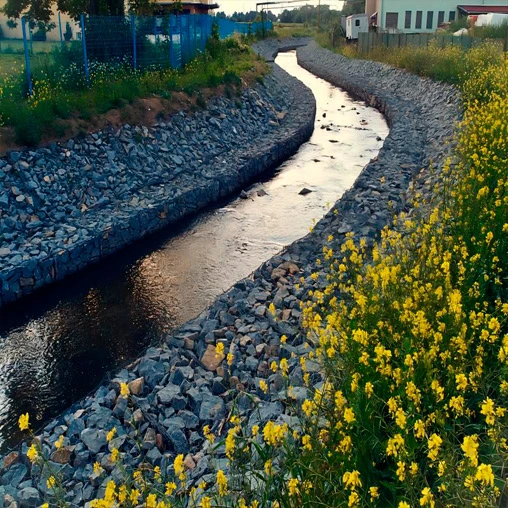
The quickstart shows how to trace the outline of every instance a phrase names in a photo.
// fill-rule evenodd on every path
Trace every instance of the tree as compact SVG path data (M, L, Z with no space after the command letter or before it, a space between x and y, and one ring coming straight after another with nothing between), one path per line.
M360 14L365 12L365 0L350 0L345 3L345 4L342 10L342 15L347 16L354 14Z
M67 13L76 20L82 13L86 13L90 15L105 15L120 16L125 13L125 5L124 0L7 0L4 6L1 10L10 19L16 19L24 15L33 20L40 21L47 23L56 7L58 11ZM151 0L128 0L127 3L130 11L142 13L152 5Z
M64 34L63 33L64 39L67 43L68 42L72 39L73 34L72 29L69 22L66 22L66 26Z

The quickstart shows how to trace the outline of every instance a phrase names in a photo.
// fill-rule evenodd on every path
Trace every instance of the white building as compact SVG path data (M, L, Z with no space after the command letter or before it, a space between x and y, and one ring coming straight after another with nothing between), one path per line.
M371 25L377 26L378 31L400 33L432 33L443 23L451 22L463 15L470 15L484 14L492 12L508 13L508 0L366 0L366 13L369 17Z

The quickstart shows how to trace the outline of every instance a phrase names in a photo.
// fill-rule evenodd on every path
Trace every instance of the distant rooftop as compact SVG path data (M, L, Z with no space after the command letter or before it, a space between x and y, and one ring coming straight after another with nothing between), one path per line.
M504 6L475 5L458 5L458 9L462 14L469 15L478 15L482 14L495 13L508 14L508 5Z

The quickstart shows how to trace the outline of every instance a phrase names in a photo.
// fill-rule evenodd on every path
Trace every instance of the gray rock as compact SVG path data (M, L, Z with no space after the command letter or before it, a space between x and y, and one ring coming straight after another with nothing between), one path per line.
M20 508L27 507L34 507L38 506L41 502L41 496L37 489L30 487L26 487L19 492L18 495L20 502Z
M106 435L105 431L88 428L81 432L80 437L81 440L94 455L98 453L107 445Z
M201 402L199 413L199 418L203 421L218 420L224 417L226 412L225 402L219 397L215 396L212 396Z

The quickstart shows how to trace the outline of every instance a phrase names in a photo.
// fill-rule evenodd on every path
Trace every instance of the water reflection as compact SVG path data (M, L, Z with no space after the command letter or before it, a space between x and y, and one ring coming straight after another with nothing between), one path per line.
M11 444L18 440L17 419L22 412L29 412L33 420L44 422L92 390L107 373L137 356L154 339L196 315L224 291L286 245L306 234L313 219L319 219L344 191L351 186L363 166L377 153L388 130L383 118L374 110L351 100L347 95L298 67L294 53L279 55L277 62L308 85L313 90L318 102L316 128L311 140L302 147L297 154L281 166L274 177L249 189L249 198L236 200L135 245L116 256L14 305L0 309L0 443ZM314 191L305 197L298 194L304 186Z

